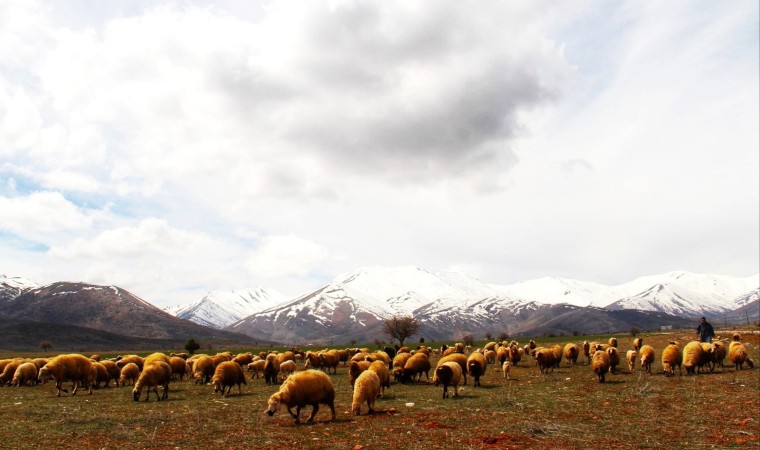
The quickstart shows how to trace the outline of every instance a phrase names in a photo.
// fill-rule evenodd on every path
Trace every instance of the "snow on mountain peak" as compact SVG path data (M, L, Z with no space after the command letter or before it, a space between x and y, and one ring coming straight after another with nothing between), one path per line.
M272 289L260 286L236 291L211 291L199 301L189 304L165 308L166 311L180 318L186 319L200 324L217 328L222 328L246 317L287 301L287 297Z

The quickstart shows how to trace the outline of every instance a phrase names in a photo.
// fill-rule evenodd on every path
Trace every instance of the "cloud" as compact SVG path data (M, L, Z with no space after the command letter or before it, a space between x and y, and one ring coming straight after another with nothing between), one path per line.
M95 212L83 210L65 198L61 193L45 191L17 197L0 197L0 230L11 232L21 237L36 240L45 240L45 235L68 230L83 230L91 227L93 223Z
M262 278L277 278L287 276L305 277L312 272L317 264L327 258L328 254L325 248L314 242L294 235L286 235L284 236L270 236L264 239L259 247L252 253L247 262L246 267L254 276Z

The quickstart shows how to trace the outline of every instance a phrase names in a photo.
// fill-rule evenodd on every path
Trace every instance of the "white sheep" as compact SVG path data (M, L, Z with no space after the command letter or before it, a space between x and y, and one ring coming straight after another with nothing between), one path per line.
M626 353L626 359L628 363L629 369L630 372L634 372L635 368L635 364L637 359L638 354L636 350L628 350Z
M484 375L486 371L487 366L485 357L478 352L472 352L468 358L467 363L467 372L472 376L474 381L473 384L474 387L480 386L480 377Z
M375 399L379 396L381 389L381 383L377 373L371 370L366 370L359 375L354 384L353 395L351 410L356 415L360 415L362 405L365 401L368 407L368 413L371 414L374 410Z
M133 400L138 402L143 388L147 388L147 393L145 401L149 401L151 389L155 392L158 400L165 400L168 398L169 384L171 380L172 372L170 365L164 361L158 360L145 365L133 389ZM162 393L159 397L158 386L162 386Z
M596 350L592 356L592 361L591 363L592 371L597 375L599 383L605 383L605 374L609 371L610 367L609 355L608 351Z
M387 366L383 360L378 360L371 363L368 369L375 372L380 380L381 386L381 396L384 396L384 391L386 388L390 388L390 373Z
M286 406L287 410L295 420L295 424L300 424L300 410L307 405L311 405L313 409L306 422L312 422L319 409L319 404L325 404L330 407L333 421L335 420L335 409L334 405L335 389L328 375L317 370L306 370L301 372L296 372L282 383L278 392L269 397L266 413L272 416L276 413L281 404ZM296 407L296 413L292 412L292 407Z
M283 380L285 379L297 370L297 366L294 360L286 360L280 364L279 371L279 375Z
M647 373L651 373L651 366L655 359L655 351L653 347L649 345L642 345L639 351L640 353L640 358L641 366L645 371Z
M134 385L139 377L140 371L139 367L134 363L128 363L122 367L120 373L119 382L122 386L126 386L128 383Z
M226 397L230 392L233 385L237 384L239 392L242 395L241 384L246 385L245 376L239 364L233 361L224 361L217 366L211 381L214 388L214 393L221 391L223 397Z
M692 374L696 374L698 369L706 359L704 353L701 343L697 341L690 341L684 348L682 352L682 366L686 371L687 375Z
M62 389L61 385L65 381L69 380L73 382L73 388L71 394L75 395L80 384L84 384L87 389L89 394L92 394L92 384L95 380L96 374L90 359L82 355L76 354L63 354L53 358L44 366L38 371L38 380L44 383L50 379L54 379L58 397L62 391L68 393L67 389Z
M666 376L670 376L674 375L674 369L677 365L679 369L679 375L682 375L682 370L681 366L682 360L682 352L679 344L670 344L663 349L661 358L661 362L663 370Z
M511 366L511 362L507 360L503 363L502 367L504 378L504 379L508 381L510 379L509 375Z
M34 363L30 362L26 362L19 365L16 370L13 376L11 384L13 386L21 386L32 383L36 383L38 373L37 368Z
M449 361L437 366L435 373L436 386L439 383L443 385L443 397L444 399L448 397L448 386L453 386L454 396L458 398L458 386L462 378L462 371L461 367L457 362Z

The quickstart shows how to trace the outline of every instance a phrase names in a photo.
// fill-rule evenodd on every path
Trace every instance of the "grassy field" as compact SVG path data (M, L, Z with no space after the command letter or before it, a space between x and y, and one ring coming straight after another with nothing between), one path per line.
M337 421L329 422L329 409L322 406L314 424L295 425L284 408L272 418L263 413L268 397L278 389L259 379L249 381L239 396L236 388L227 399L214 394L211 386L185 381L172 383L168 401L133 402L130 387L100 389L89 395L55 397L54 385L0 388L0 448L90 448L105 449L138 448L182 449L201 448L352 448L448 448L469 449L492 448L760 448L760 369L737 371L729 365L712 373L668 378L661 374L629 373L623 361L619 375L608 375L606 384L599 384L587 365L563 366L544 376L528 357L511 369L511 380L506 382L500 369L491 364L480 388L462 387L459 398L441 399L442 388L424 382L411 384L394 384L377 403L375 415L350 415L351 393L345 366L331 377L336 389ZM653 372L660 371L659 354L669 340L675 339L685 343L692 337L683 333L643 335L645 342L658 350ZM760 335L743 335L754 362L760 363ZM630 336L619 336L621 354L631 346ZM582 342L584 337L551 338L552 342Z

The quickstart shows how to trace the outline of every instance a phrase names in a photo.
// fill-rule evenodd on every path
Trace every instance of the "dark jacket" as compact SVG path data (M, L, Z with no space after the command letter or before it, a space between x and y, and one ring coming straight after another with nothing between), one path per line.
M715 334L712 325L708 322L703 322L705 323L700 323L696 330L699 335L701 341L706 341L708 336L712 338Z

